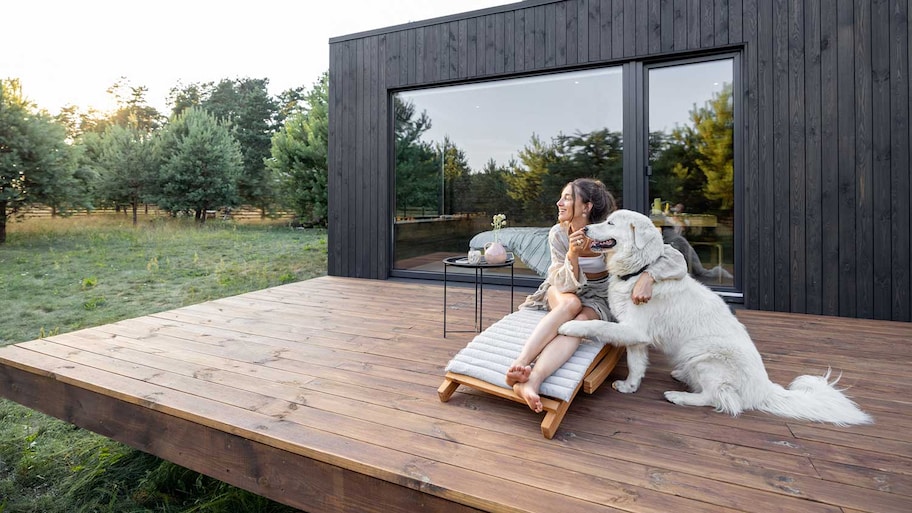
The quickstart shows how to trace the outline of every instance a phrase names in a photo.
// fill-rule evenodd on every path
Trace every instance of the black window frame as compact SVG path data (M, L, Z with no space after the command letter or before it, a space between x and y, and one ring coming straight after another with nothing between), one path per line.
M604 62L594 66L566 68L551 71L495 77L484 80L455 81L424 87L392 88L387 91L388 112L393 112L393 99L396 93L477 83L507 80L601 68L621 66L622 76L624 161L623 174L623 204L629 209L645 213L647 208L648 182L647 172L648 158L648 73L650 69L729 59L733 65L734 151L734 192L735 198L734 219L734 257L735 273L733 287L711 287L728 302L743 303L744 192L743 181L743 138L744 134L742 60L743 49L727 49L698 55L632 59L625 62ZM392 268L395 262L395 218L391 215L389 220L391 224L389 247L390 277L397 278L443 280L444 271L418 271ZM395 151L391 150L388 157L391 173L390 204L394 213L396 188L395 179ZM537 287L543 280L539 277L516 276L514 284L518 287ZM484 277L485 284L509 285L511 277L492 274ZM388 147L394 148L395 118L390 115ZM472 281L472 277L453 276L450 281Z

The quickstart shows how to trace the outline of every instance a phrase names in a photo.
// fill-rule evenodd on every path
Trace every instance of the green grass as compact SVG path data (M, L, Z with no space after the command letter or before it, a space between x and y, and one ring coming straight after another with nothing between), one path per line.
M143 218L140 226L133 228L127 218L100 216L30 221L9 224L8 242L0 250L0 345L16 343L323 275L326 271L326 234L324 230L293 230L281 224L239 224L215 221L200 227L188 220ZM0 513L127 512L289 512L293 510L5 400L0 400Z

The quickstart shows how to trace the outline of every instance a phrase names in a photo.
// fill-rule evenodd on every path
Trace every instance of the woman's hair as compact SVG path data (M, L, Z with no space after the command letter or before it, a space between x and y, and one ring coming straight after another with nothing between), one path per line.
M580 178L571 182L574 199L578 198L584 203L591 203L592 207L588 215L588 219L590 223L595 223L604 221L617 207L615 200L612 195L601 181L593 178Z

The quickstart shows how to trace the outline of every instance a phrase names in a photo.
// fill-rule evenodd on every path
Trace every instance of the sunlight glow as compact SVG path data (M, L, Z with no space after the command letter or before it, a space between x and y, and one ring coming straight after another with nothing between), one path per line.
M87 0L66 3L58 0L31 0L27 2L3 2L3 39L8 43L0 54L0 78L20 78L26 98L55 115L66 104L109 112L116 104L106 90L125 76L133 87L147 86L146 102L164 113L171 87L239 78L268 78L271 95L297 87L311 88L328 66L330 38L432 18L512 3L516 0L462 0L455 2L416 0L338 0L331 3L284 0L263 0L243 7L213 0L160 0L156 2L126 2L115 0Z

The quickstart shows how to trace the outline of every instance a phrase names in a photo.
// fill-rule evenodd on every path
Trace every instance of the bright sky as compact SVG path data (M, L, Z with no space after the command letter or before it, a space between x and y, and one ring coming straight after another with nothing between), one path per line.
M0 62L0 78L20 78L25 97L53 114L68 104L108 111L114 107L113 98L105 91L124 76L132 87L147 86L147 101L166 115L167 94L174 86L239 78L268 78L270 93L276 95L285 90L301 86L310 89L321 73L328 70L329 38L516 2L512 0L265 0L241 3L209 0L158 0L142 2L127 0L20 0L3 2Z

